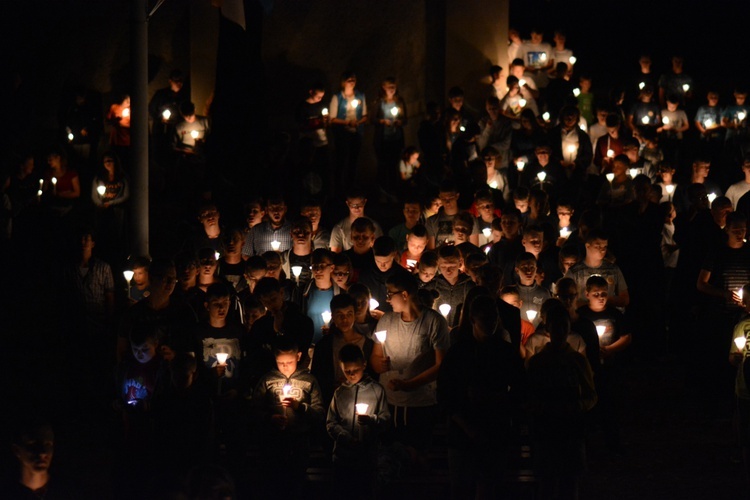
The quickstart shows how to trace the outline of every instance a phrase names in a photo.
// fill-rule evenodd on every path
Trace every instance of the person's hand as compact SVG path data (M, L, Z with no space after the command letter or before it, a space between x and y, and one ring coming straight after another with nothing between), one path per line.
M109 202L104 202L102 205L103 208L109 208L111 205L111 203Z
M371 316L375 319L378 320L384 316L385 313L386 312L375 309L370 311Z
M393 123L394 126L400 126L398 127L402 126L402 121L400 120L395 120Z
M326 325L323 325L321 328L321 332L324 337L330 333L330 326Z
M406 380L400 379L391 379L388 383L390 389L394 391L409 390L410 388Z
M219 364L217 363L213 368L214 374L215 374L217 378L222 378L225 374L227 366L226 364Z
M373 421L374 419L369 415L357 415L357 423L361 425L369 425L374 422Z
M295 411L299 410L300 403L299 401L291 397L286 397L288 398L283 399L281 403L283 407L290 407Z
M603 359L607 359L608 357L612 356L613 353L610 346L603 346L601 347L600 348L600 355Z
M379 373L382 373L390 370L390 357L375 356L373 359L374 364L373 368Z
M730 294L730 300L735 303L739 305L743 305L742 297L736 292L738 291L731 291Z

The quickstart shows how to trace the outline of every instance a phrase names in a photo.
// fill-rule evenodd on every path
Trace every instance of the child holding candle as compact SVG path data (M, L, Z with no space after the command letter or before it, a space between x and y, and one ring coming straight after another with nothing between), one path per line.
M450 305L450 310L446 317L449 325L453 325L454 319L458 310L460 310L459 306L463 304L467 291L476 285L471 278L460 270L463 265L463 260L459 251L455 246L449 245L443 245L438 250L438 267L440 274L425 287L429 289L436 290L440 295L440 299L436 302L434 310L438 311L440 305L445 304Z
M729 360L731 364L737 368L734 390L737 404L738 416L737 426L740 444L742 448L746 477L750 477L750 384L748 378L750 374L750 369L746 365L746 361L750 352L750 344L748 340L750 336L750 285L746 284L741 289L741 302L743 309L743 315L739 322L735 325L733 337L730 347Z
M377 471L377 448L379 435L384 431L390 421L390 411L386 400L385 389L366 374L366 356L357 344L346 344L338 351L339 367L346 380L335 392L328 410L326 426L329 435L334 441L333 460L337 498L351 498L352 491L358 491L361 498L371 498L375 484L375 475Z
M279 493L279 488L283 486L286 495L295 498L301 498L303 481L309 458L309 438L315 426L320 425L324 418L325 412L318 383L308 370L299 364L302 355L296 343L287 336L277 342L273 352L275 358L276 368L265 374L256 385L252 400L252 412L256 422L262 457L261 464L262 491L261 498L271 498Z

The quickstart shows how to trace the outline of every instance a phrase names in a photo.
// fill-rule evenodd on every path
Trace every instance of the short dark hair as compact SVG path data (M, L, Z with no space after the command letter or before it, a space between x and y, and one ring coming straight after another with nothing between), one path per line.
M373 250L374 256L381 257L385 257L393 255L396 251L396 244L392 237L386 236L381 236L376 239L373 245Z
M245 273L249 273L253 271L261 270L265 270L267 266L264 258L258 255L254 255L249 258L245 263Z
M413 274L407 273L396 273L387 279L386 283L399 289L407 292L411 297L416 298L416 294L419 289L417 279Z
M273 346L273 352L275 358L281 354L296 353L300 352L299 351L299 346L295 340L288 336L281 336L275 338Z
M351 363L360 362L365 363L365 358L364 354L362 350L358 345L354 344L345 344L339 351L338 355L340 362L345 363Z
M351 227L351 232L370 232L375 233L376 231L375 226L372 220L366 217L359 217L352 222Z
M413 236L422 238L423 237L427 237L427 231L425 226L421 224L417 224L413 227L412 227L408 234L413 235Z
M354 298L350 294L346 293L340 293L332 298L330 302L330 308L331 312L349 307L356 309L356 302Z
M441 259L452 259L450 258L460 259L461 257L460 251L458 249L455 245L442 245L438 250L438 258Z
M187 102L183 102L180 106L180 112L183 117L186 117L191 116L195 114L195 104L189 101L185 101Z
M598 288L608 288L608 284L606 279L600 275L592 275L587 279L586 284L586 291L588 291L595 287Z
M271 293L276 292L281 290L281 286L279 281L273 278L269 277L265 277L260 279L256 285L254 291L254 295L260 299L265 296Z
M607 233L602 230L597 228L592 228L586 236L585 243L591 243L596 240L601 240L608 241L609 239Z
M214 299L217 299L227 297L231 297L231 292L229 286L222 282L210 284L206 291L206 297L205 301L209 302Z
M433 250L428 250L423 253L419 261L419 266L430 267L437 267L437 263L438 257L437 253Z

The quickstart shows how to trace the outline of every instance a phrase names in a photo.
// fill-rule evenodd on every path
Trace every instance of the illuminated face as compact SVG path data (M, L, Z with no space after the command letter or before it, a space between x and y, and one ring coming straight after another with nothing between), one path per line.
M729 238L729 244L741 244L746 237L747 229L746 223L742 222L735 222L731 225L726 228Z
M699 178L705 179L708 175L710 170L710 164L706 163L699 163L695 168L696 176Z
M534 44L538 44L542 43L543 38L543 34L541 33L531 32L531 42Z
M355 323L355 312L354 307L350 306L342 309L337 309L333 311L332 318L334 324L340 331L345 332L349 332L353 327Z
M509 293L501 296L501 300L502 300L508 304L520 309L522 305L522 301L520 299L519 295Z
M13 451L20 464L23 471L44 472L49 469L54 452L54 442L51 435L47 436L43 435L35 436L23 436L20 444L13 444Z
M516 271L519 276L520 283L525 286L531 286L534 282L534 278L536 274L537 266L534 261L528 261L520 263L516 268Z
M310 93L310 97L311 103L317 103L321 101L325 93L322 91L311 91Z
M293 243L299 245L308 245L311 241L312 232L310 228L305 226L301 226L295 228L291 231Z
M503 236L507 239L512 239L518 236L519 232L520 224L519 220L515 217L511 216L501 216L501 225Z
M677 111L678 105L678 103L674 103L669 101L667 101L667 107L668 111L673 112Z
M537 255L541 252L543 244L543 233L531 232L526 232L522 238L522 244L527 252Z
M486 167L488 171L494 170L495 168L496 162L496 158L493 156L486 156L488 157L484 157L484 162Z
M260 269L258 270L253 270L244 274L246 280L251 291L253 291L258 281L263 278L266 274L266 269Z
M407 310L408 306L408 302L406 296L406 292L398 289L392 285L387 285L386 301L391 305L394 312L399 313Z
M578 262L578 259L575 257L566 257L561 260L561 264L563 269L563 274L567 273L570 268Z
M339 287L345 288L348 282L350 273L349 266L345 265L335 266L332 274L333 280Z
M446 259L440 258L438 260L438 268L440 272L447 280L451 281L457 279L461 265L461 260L456 258L450 258Z
M495 207L493 202L488 200L483 200L478 202L476 206L479 214L483 220L487 221L491 221L494 217L494 209Z
M589 306L591 310L597 312L602 311L606 309L607 300L608 296L608 292L607 288L601 287L592 287L586 291L586 296L589 301Z
M418 152L414 152L409 158L409 164L414 165L418 162L420 153Z
M349 384L355 384L359 382L362 378L364 374L365 364L363 361L353 362L341 363L341 367L346 379Z
M449 99L449 101L452 107L456 110L461 110L462 107L464 102L464 97L462 96L456 96L458 97L453 97Z
M585 244L587 255L596 260L600 260L605 257L608 249L608 241L601 239L596 239L591 242Z
M747 94L743 93L739 93L735 92L734 95L735 101L737 105L744 105L745 102L747 97Z
M418 237L410 233L407 237L407 248L410 255L415 256L421 255L424 250L425 250L427 242L427 237Z
M613 138L618 138L619 134L619 128L617 127L607 127L607 131L609 135Z
M210 276L214 275L218 266L216 259L214 257L205 258L200 260L200 276Z
M557 210L557 214L559 221L559 227L568 227L570 224L570 220L573 213L573 210L569 207L562 206L558 206Z
M367 200L364 198L347 198L346 203L349 209L351 219L354 220L363 216L365 207Z
M215 208L209 208L201 213L199 218L205 229L206 228L218 226L219 222L220 214Z
M209 318L216 320L225 320L230 306L230 299L227 295L227 297L221 297L212 299L207 303L205 305L209 313Z
M520 80L524 75L525 69L526 68L522 65L518 66L511 66L511 75L514 76Z
M276 355L276 363L278 371L282 373L286 378L290 377L297 369L297 365L301 357L302 352L292 353L283 352Z
M388 99L392 99L394 97L397 90L397 85L394 83L386 83L382 85L382 87L385 95Z
M372 247L374 240L374 233L371 231L366 231L362 232L356 231L352 231L351 237L354 251L360 254L365 253Z
M279 204L267 205L266 211L271 221L275 225L281 225L287 210L287 207L285 203L277 203Z
M389 256L375 256L374 258L377 268L382 272L388 271L392 267L394 263L394 259L393 254Z
M265 212L262 207L258 204L253 204L248 207L247 221L248 227L252 228L254 226L260 223L265 215Z
M156 342L152 340L149 340L144 343L140 345L135 345L131 344L131 350L134 357L140 364L145 364L152 360L156 353Z
M320 207L303 207L301 211L301 216L308 218L311 222L314 229L319 224L322 213Z
M357 82L356 77L350 77L342 83L342 88L343 88L345 92L349 92L353 91L355 87Z
M441 192L439 196L442 206L447 213L454 213L458 208L457 201L459 197L458 193L454 192Z
M405 220L408 225L416 224L418 222L420 215L420 209L419 204L405 204L404 206L403 213Z
M628 167L626 163L619 160L617 160L613 162L612 171L615 175L616 177L620 177L626 175Z
M674 173L674 170L666 170L661 172L661 177L662 181L666 184L670 184L672 181Z
M420 280L424 283L430 282L435 276L437 272L437 267L432 267L424 266L420 264L418 273Z
M437 213L438 211L442 206L442 202L440 198L439 197L432 200L430 206L429 205L429 210L433 213Z
M261 304L269 311L278 311L282 308L284 300L284 296L282 290L277 290L275 291L269 292L261 296L260 299Z
M718 94L713 93L709 93L707 97L708 102L710 106L716 106L718 103L719 98Z
M133 280L136 285L142 285L146 283L148 279L148 272L147 268L143 267L133 268Z
M332 273L334 268L333 264L327 260L322 261L324 262L317 263L312 265L312 273L315 280L328 282L331 278Z

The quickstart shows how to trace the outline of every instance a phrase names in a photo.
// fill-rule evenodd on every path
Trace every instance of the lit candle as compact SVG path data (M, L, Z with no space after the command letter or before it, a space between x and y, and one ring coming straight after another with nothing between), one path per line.
M227 365L226 364L229 354L227 353L216 353L217 363L221 366Z
M297 284L299 284L299 279L301 275L302 271L302 266L297 265L291 267L292 274L293 274L296 280Z
M323 117L324 116L328 116L329 115L329 111L328 108L323 108L321 113Z
M440 313L447 319L447 317L450 313L451 309L451 305L445 303L440 305L438 309L439 309Z
M662 123L665 125L669 125L670 121L668 117L667 118L666 116L662 118Z
M379 306L379 302L375 299L374 298L370 298L369 303L369 309L372 311L376 310Z
M41 200L42 194L43 196L43 192L41 189L37 191L37 195L38 201Z
M490 238L492 233L492 229L488 227L482 229L482 232L485 238L489 239Z
M378 341L382 346L383 356L386 357L385 348L385 344L387 336L387 332L388 331L384 330L382 331L378 331L374 332L374 335Z
M587 125L584 123L579 123L579 128L585 132L587 132Z
M526 80L522 78L522 79L519 80L519 86L524 87L522 86L526 85Z
M543 171L540 171L537 175L538 180L542 183L545 181L547 173Z
M190 133L190 134L193 139L197 139L199 136L200 132L197 130L192 130Z
M706 129L711 128L714 124L714 122L712 118L707 118L704 122L704 126Z
M746 345L747 341L746 337L742 336L734 339L734 342L736 346L739 350L744 350L744 349Z
M359 106L359 100L355 98L351 102L351 107L355 109Z
M106 187L104 185L100 185L97 187L97 191L99 195L103 197L105 195L106 191Z
M741 302L743 299L743 289L742 287L737 290L737 294Z
M529 322L533 322L536 318L538 314L538 313L536 310L530 309L526 311L526 315L528 319Z
M670 196L674 193L675 187L675 185L673 184L668 184L670 185L665 185L665 188L667 192Z
M718 196L714 193L710 193L709 195L708 193L708 199L710 204L714 203L713 202L717 197Z
M123 270L123 275L126 281L127 285L127 290L128 300L130 297L131 283L132 277L133 279L134 271L132 270Z
M518 160L516 164L517 168L519 172L523 171L525 166L525 161L521 160Z
M610 172L606 174L606 179L611 183L613 182L615 175L615 174Z
M634 168L630 168L632 169L629 169L629 174L632 179L634 179L638 174L638 169Z
M417 260L413 259L406 259L407 268L413 268L416 266L417 262Z
M606 155L609 158L614 158L615 154L614 150L610 149L608 149Z
M67 137L70 142L72 142L74 139L74 135L71 131L70 133L68 133Z
M369 404L365 403L356 403L355 406L357 415L366 415L368 411L369 407Z
M571 56L569 59L569 61L570 65L574 65L576 63L577 59L575 56Z
M643 116L641 120L642 124L647 125L649 124L650 120L649 116L645 115L647 116Z
M596 325L596 328L597 334L600 338L605 334L606 330L606 325Z
M332 313L329 311L322 311L321 316L324 322L324 326L328 326L332 318Z
M542 115L543 120L545 121L549 121L550 119L550 113L548 112L544 112Z
M646 84L645 83L645 82L640 82L638 85L639 89L642 91Z
M42 190L43 188L44 181L43 179L39 179L39 189Z
M497 181L494 180L489 183L489 187L493 188L491 189L496 189L498 188L498 184Z
M484 248L484 252L486 255L490 253L491 249L491 245L488 245Z
M162 112L162 116L164 120L169 120L171 117L172 112L168 109L167 109Z
M391 114L394 118L398 116L399 112L399 111L398 107L392 107L390 111Z
M280 397L280 401L282 404L282 411L284 416L286 416L286 407L287 406L283 405L283 402L290 397L291 390L292 388L290 384L285 384L282 389L282 394L278 397Z
M122 111L122 117L126 118L130 116L130 108L124 108Z
M55 185L56 187L57 182L57 178L56 177L52 177L51 181L54 187Z
M573 91L574 96L577 97L579 96L581 92L579 88L574 88Z
M522 108L526 106L527 102L526 100L522 98L518 102L520 107L522 107Z
M571 232L569 228L568 227L564 227L560 229L559 233L561 238L566 238L566 239L570 236Z
M275 240L274 239L271 243L271 248L272 246L273 251L279 251L281 243L279 241Z
M539 59L543 62L547 60L547 54L544 52L540 54Z
M215 260L218 261L220 257L220 252L216 251L214 252Z
M682 88L684 92L688 92L690 88L690 85L688 84L684 84L683 83Z
M466 130L464 126L462 124L459 128L459 129L461 132L465 132Z
M740 111L739 113L738 111L737 117L740 122L744 120L746 118L746 114L744 111Z
M567 157L567 161L570 163L574 162L576 158L578 150L578 144L574 143L570 144L568 144L566 148Z

